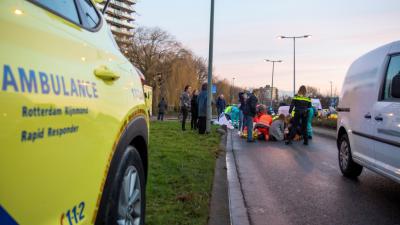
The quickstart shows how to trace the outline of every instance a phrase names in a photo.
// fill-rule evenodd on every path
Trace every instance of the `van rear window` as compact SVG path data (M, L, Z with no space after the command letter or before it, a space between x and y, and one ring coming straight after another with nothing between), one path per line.
M393 77L396 75L400 74L400 55L395 55L391 57L387 72L385 81L384 94L384 100L390 99L394 97L391 96L391 92L392 86L391 88Z

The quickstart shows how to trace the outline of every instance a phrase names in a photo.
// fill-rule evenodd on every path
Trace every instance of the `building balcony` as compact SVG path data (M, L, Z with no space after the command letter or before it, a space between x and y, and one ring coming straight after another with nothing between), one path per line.
M116 26L110 26L111 31L115 34L118 35L123 35L128 37L132 37L133 36L133 32L127 29L115 27Z
M109 7L106 11L106 13L112 16L114 16L126 19L129 21L134 21L134 17L132 13L123 12L123 11Z
M119 1L113 0L112 0L109 2L109 6L114 7L112 8L123 10L121 11L126 11L132 13L134 12L133 6Z
M128 29L133 29L134 27L134 25L133 24L123 20L111 17L112 16L105 15L105 18L107 22L113 25L120 27L124 27Z
M136 4L136 0L125 0L126 3L127 1L127 3L132 5L135 4Z
M133 41L133 40L132 38L120 37L115 37L115 40L120 44L118 45L124 44L128 45L132 45Z

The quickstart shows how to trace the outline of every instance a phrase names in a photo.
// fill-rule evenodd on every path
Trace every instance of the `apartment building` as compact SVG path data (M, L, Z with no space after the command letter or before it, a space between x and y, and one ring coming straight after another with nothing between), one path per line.
M129 46L133 43L132 39L133 35L134 23L134 12L135 14L134 5L136 4L136 0L110 0L106 11L104 15L106 20L110 26L112 32L118 45L123 53L127 54L128 52ZM99 9L102 10L106 1L98 5Z
M278 99L278 94L279 92L277 88L275 87L272 88L270 85L266 85L265 90L266 88L266 95L268 99L271 99L271 90L272 92L272 99L275 101L279 100Z

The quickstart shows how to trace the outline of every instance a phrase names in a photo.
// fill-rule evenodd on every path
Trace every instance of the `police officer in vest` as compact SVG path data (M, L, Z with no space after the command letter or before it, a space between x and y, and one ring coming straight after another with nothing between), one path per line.
M300 124L301 124L301 131L304 141L303 145L308 145L307 125L308 119L308 109L311 108L311 99L307 97L306 96L306 88L304 85L299 88L298 94L294 96L290 106L289 113L292 114L293 109L294 111L294 116L292 125L292 129L290 131L288 139L285 144L290 144L294 137Z

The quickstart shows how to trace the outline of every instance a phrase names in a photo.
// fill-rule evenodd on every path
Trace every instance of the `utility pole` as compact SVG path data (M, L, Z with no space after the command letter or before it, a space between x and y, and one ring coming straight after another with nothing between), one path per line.
M272 108L273 106L273 96L274 80L274 67L275 63L280 63L283 61L281 60L272 60L266 59L263 61L267 62L271 62L272 64L272 77L271 86L270 93L271 101L270 105L271 103L270 107Z
M278 38L283 39L293 39L293 96L295 96L296 92L296 39L302 38L306 38L311 37L311 35L293 36L284 36L280 35L282 36L278 36Z
M214 26L214 0L211 0L210 24L210 28L209 47L208 70L208 88L207 93L208 91L207 104L207 117L206 132L209 133L211 132L212 109L212 84L213 86L212 80L213 60L213 46Z
M331 95L330 93L331 99L333 97L332 88L332 81L330 81L330 87Z

